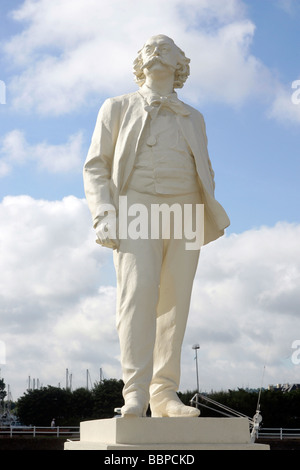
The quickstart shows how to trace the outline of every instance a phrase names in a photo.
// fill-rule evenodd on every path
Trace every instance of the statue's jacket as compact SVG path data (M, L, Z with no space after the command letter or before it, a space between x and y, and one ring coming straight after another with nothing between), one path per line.
M85 163L83 175L85 192L88 205L92 215L95 228L102 215L104 209L113 204L117 212L119 196L126 194L127 187L134 165L140 138L149 113L144 109L145 105L144 99L140 92L136 92L108 99L103 104L99 111L91 143ZM229 226L230 222L225 210L214 197L215 185L213 171L207 148L207 139L204 119L201 113L189 105L184 104L190 114L186 115L177 115L178 122L185 138L192 151L195 160L195 164L199 179L199 188L204 208L204 245L224 235L225 228Z

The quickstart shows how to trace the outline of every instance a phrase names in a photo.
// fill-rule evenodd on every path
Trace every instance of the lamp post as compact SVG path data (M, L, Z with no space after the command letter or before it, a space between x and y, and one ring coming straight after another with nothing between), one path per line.
M198 365L197 352L199 348L200 350L200 345L198 344L194 344L191 348L195 350L196 367L196 371L197 385L197 392L200 393L199 386L199 382L198 369Z

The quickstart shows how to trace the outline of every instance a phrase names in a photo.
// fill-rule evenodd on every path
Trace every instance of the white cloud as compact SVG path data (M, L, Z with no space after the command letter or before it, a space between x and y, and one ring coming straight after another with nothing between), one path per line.
M298 4L297 0L277 0L277 6L281 9L286 13L290 15L292 15L294 14L296 9L299 8L299 2Z
M63 144L52 145L46 142L42 142L34 145L29 144L26 139L24 132L16 129L6 134L0 141L0 177L5 176L11 171L13 167L27 164L31 162L35 164L38 169L54 173L58 173L77 172L82 166L82 158L83 152L82 147L83 137L81 132L70 136L67 142Z
M254 96L267 98L270 94L270 87L273 81L269 72L262 62L250 53L250 47L254 35L255 27L251 21L243 20L229 23L220 28L212 34L204 34L197 32L188 36L189 48L193 51L193 43L197 45L197 55L191 63L191 82L183 92L187 97L195 103L199 101L216 101L239 107L249 98Z
M269 116L281 122L288 123L288 124L293 123L299 125L300 123L300 80L295 80L288 86L278 86L276 90L276 94L273 102L269 110Z
M115 278L110 251L95 244L91 219L85 201L72 197L53 202L33 199L27 196L5 197L0 206L0 308L1 324L0 339L6 346L6 364L1 366L2 375L11 388L14 398L25 390L28 376L39 378L41 384L64 385L66 367L72 373L74 387L85 386L85 370L89 369L94 380L98 379L100 367L106 377L121 378L118 341L115 326ZM195 282L190 315L183 349L181 390L192 389L196 386L193 344L200 343L199 360L200 386L205 390L244 386L260 386L264 364L266 368L264 387L270 383L298 381L299 366L292 363L292 343L299 338L299 312L300 250L299 246L300 226L282 223L270 228L266 227L223 238L203 248Z
M94 363L103 366L109 359L111 368L115 367L112 357L113 341L116 341L114 328L114 308L113 301L114 287L104 287L111 279L111 268L108 264L108 250L102 249L96 244L90 215L85 201L71 196L59 201L50 202L42 200L35 200L27 196L5 197L0 206L0 312L1 322L0 339L6 344L6 365L2 366L1 374L11 386L13 396L24 393L27 376L38 377L42 383L56 385L64 376L65 368L85 370L87 360L90 366Z
M299 369L293 366L291 359L293 341L298 337L300 298L299 287L300 277L300 251L298 241L300 234L300 225L278 223L274 228L264 227L257 230L250 230L239 235L232 235L204 248L196 279L190 321L191 327L188 338L190 343L201 342L201 351L202 387L210 389L212 384L218 388L233 386L238 379L239 386L259 386L264 366L266 365L266 386L270 383L292 382L298 380Z
M255 94L267 93L270 88L270 74L261 62L251 54L251 44L256 26L247 17L247 10L242 0L196 0L189 0L183 3L172 0L146 0L142 2L117 0L70 0L34 1L27 0L13 14L14 19L24 24L23 32L13 37L5 46L5 50L12 64L17 67L17 72L10 83L13 105L19 108L34 109L43 114L64 114L72 111L87 103L92 96L121 94L135 89L131 67L137 51L149 36L162 32L172 37L191 59L191 76L181 94L193 102L201 100L216 100L236 106Z

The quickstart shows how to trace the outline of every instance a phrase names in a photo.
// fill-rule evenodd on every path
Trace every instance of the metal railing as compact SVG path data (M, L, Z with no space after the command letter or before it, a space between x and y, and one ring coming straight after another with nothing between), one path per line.
M260 428L257 433L256 436L257 438L266 439L277 439L281 440L288 439L300 439L300 429L292 428Z
M14 437L27 435L33 437L39 436L62 437L68 437L79 438L80 434L80 426L74 426L62 427L58 426L52 427L30 426L0 426L0 437L5 436ZM300 439L300 428L261 428L256 431L256 439L277 439L281 440L292 439Z
M257 439L277 439L281 440L294 439L300 439L300 428L261 428L260 424L262 420L258 403L256 413L252 419L244 414L232 409L225 405L217 402L205 395L198 393L196 393L190 401L191 405L202 407L212 410L224 416L231 417L243 417L248 419L251 432L251 441L253 442Z
M70 436L75 437L79 437L80 432L80 428L78 426L64 427L57 426L53 427L29 426L0 426L0 437L4 435L8 436L13 437L24 435L35 437L39 435L41 436L62 437Z

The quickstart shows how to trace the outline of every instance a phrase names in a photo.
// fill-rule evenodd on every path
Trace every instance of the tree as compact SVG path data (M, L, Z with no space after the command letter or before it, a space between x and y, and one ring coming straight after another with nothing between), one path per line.
M70 407L71 413L68 419L68 425L78 426L81 421L86 420L93 419L94 403L94 398L92 392L84 388L77 388L72 394L71 399L71 403Z
M50 426L52 419L55 418L56 426L78 426L81 421L104 418L110 418L114 416L114 408L121 406L123 401L122 394L123 383L121 380L111 379L106 380L95 386L92 391L81 388L71 391L50 386L37 390L32 390L28 391L18 400L16 413L23 424L27 425L46 426Z
M90 391L83 388L77 389L73 392L67 390L49 386L41 389L28 391L18 400L16 413L23 424L41 426L49 426L54 417L57 426L78 426L81 421L96 419L112 418L115 414L114 408L121 407L123 403L122 391L123 387L123 381L115 379L108 379L98 384ZM263 418L262 427L273 427L300 428L300 389L286 393L276 390L262 390L260 396L261 413ZM208 397L219 403L223 404L232 409L252 418L256 411L258 396L258 391L250 391L242 389L209 393ZM217 412L201 406L201 417L223 417ZM188 391L184 393L178 392L179 397L185 404L189 405L191 399L196 392ZM0 391L6 397L5 386L2 378L0 382ZM215 407L201 399L202 404Z
M52 420L54 417L57 425L62 425L69 424L67 421L70 415L71 397L71 391L62 389L55 387L49 386L38 390L31 390L26 392L17 402L17 414L21 422L26 425L50 426Z
M6 397L7 393L5 390L6 384L5 386L4 379L0 379L0 412L2 408L3 411L4 409L4 398Z
M94 401L94 417L97 419L110 418L115 415L114 408L120 407L123 404L122 391L124 385L122 380L111 379L109 380L105 380L96 386L93 391Z

